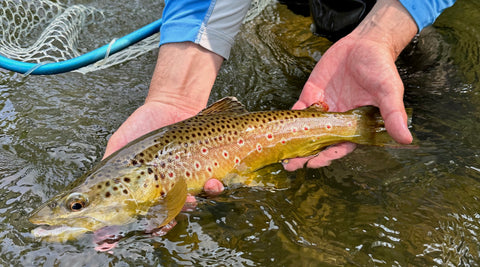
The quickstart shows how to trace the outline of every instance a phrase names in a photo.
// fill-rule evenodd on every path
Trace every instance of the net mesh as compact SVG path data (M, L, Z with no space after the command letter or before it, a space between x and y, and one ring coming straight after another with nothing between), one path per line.
M0 54L11 59L22 61L42 64L67 60L79 56L87 50L78 46L81 32L91 23L100 24L105 18L105 13L101 10L90 6L64 3L46 0L0 0ZM159 37L159 32L143 40L94 64L75 70L82 73L86 73L105 68L130 60L158 47ZM253 0L250 8L244 22L254 19L272 0ZM105 40L106 45L112 40Z

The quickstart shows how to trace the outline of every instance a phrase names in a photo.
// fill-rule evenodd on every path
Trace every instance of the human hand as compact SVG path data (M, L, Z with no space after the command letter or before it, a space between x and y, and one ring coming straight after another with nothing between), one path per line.
M331 111L343 112L360 106L371 105L379 107L381 114L384 119L387 131L396 141L402 144L412 143L412 138L407 125L407 116L403 102L404 87L394 62L401 50L405 47L417 31L411 27L417 27L412 20L410 22L408 31L398 33L396 27L392 32L397 35L406 34L411 37L402 36L399 40L389 38L388 26L378 28L378 24L370 25L367 20L381 21L383 15L389 14L392 10L387 11L379 9L386 6L376 6L373 10L374 14L369 14L362 24L353 32L337 42L325 53L315 67L305 85L298 101L294 104L293 109L303 109L319 101L325 102L329 107ZM351 143L342 143L328 148L315 156L304 158L293 159L284 164L285 169L291 171L306 166L313 168L329 165L332 160L342 157L354 150L355 145ZM400 15L407 15L400 8ZM386 5L386 1L380 3Z

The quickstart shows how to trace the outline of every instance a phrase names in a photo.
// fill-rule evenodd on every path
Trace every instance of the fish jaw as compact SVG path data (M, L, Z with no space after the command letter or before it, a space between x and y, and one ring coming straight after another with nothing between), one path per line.
M58 226L41 226L34 228L31 232L34 237L50 242L65 242L71 240L76 239L85 233L90 232L90 230L85 228L80 227Z
M118 223L124 224L132 220L133 215L125 211L129 205L127 200L122 203L118 203L114 206L111 205L106 208L105 207L95 210L96 206L86 206L82 211L71 211L70 201L73 197L78 198L79 193L69 193L54 198L40 207L30 216L29 221L32 223L40 226L32 231L33 236L48 240L64 241L76 238L86 232L93 232L103 227ZM113 214L109 217L104 217L103 214ZM123 210L123 212L118 211Z

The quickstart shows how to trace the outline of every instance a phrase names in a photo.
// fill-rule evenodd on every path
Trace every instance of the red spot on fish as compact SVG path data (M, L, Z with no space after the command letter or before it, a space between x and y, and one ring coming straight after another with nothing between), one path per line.
M224 150L223 153L224 158L226 158L226 160L229 156L228 152Z
M204 147L201 149L202 154L206 155L208 153L208 149Z
M282 144L285 144L286 142L285 138L284 140L283 138L281 141Z
M235 157L235 162L237 165L240 161L241 160L237 157Z
M217 161L215 161L214 164L215 167L219 167L217 166L219 165Z
M241 138L239 138L237 142L239 146L243 146L244 144L244 140Z
M266 136L267 140L272 140L273 138L273 134L269 133L268 132Z
M256 146L256 150L259 152L263 151L262 150L262 148L261 144L257 144Z
M326 127L327 129L331 129L333 127L329 124L327 124Z
M175 159L178 160L179 158L179 156L177 155L175 155Z
M207 171L210 172L212 172L212 168L211 167L207 167Z
M174 174L173 172L169 172L168 175L170 178L173 178Z
M190 177L191 175L192 174L188 171L185 172L186 177Z
M296 133L297 132L297 128L293 127L295 128L292 128L291 132L292 130L292 133Z
M309 126L305 125L307 126L304 126L304 130L307 131L309 130Z

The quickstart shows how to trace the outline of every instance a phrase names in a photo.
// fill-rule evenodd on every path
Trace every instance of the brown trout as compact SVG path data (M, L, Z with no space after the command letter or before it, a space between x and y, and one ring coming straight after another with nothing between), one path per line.
M72 184L67 191L54 197L36 210L29 219L32 223L40 225L49 225L49 229L40 227L33 231L34 235L52 240L64 241L89 231L94 231L107 226L128 224L136 219L138 215L143 215L156 227L166 226L181 210L185 202L187 193L195 194L199 193L208 179L216 178L227 184L242 182L247 185L251 182L248 174L265 166L287 159L315 155L325 147L334 144L347 141L361 144L382 146L395 143L385 131L383 121L376 107L364 107L341 113L327 113L319 105L314 105L304 110L292 110L249 112L233 96L216 102L192 118L158 129L133 141L98 164L95 168Z

